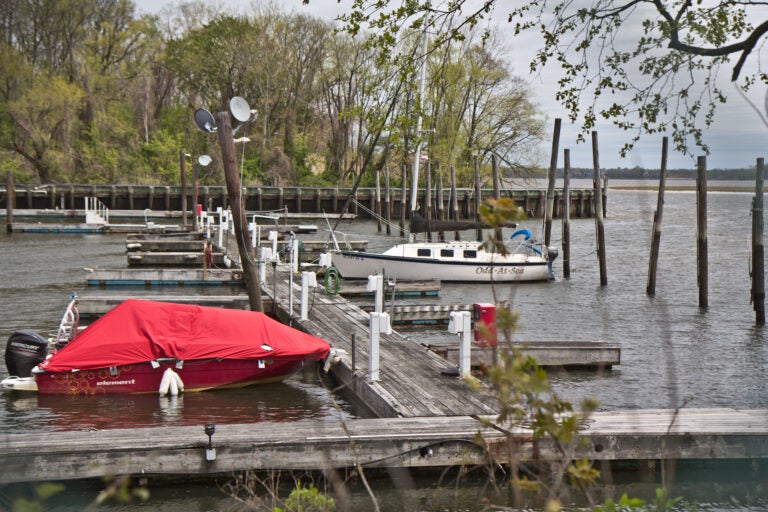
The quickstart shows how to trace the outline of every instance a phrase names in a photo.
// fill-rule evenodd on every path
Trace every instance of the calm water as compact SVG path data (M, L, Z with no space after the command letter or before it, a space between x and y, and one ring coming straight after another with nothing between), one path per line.
M516 341L605 341L622 346L621 364L610 371L557 373L550 375L559 394L576 403L582 396L597 399L602 409L693 407L768 407L768 342L764 328L756 328L750 298L751 193L709 192L709 309L699 309L696 276L695 192L667 192L655 299L645 294L653 213L656 207L656 192L609 190L605 227L608 285L601 288L595 250L594 220L571 219L571 279L561 279L561 259L556 262L557 281L498 287L498 298L508 300L521 315ZM0 396L0 426L4 432L88 427L105 428L127 425L201 424L215 417L217 422L284 421L305 418L353 417L356 411L341 398L338 410L316 374L301 375L280 385L228 392L184 396L175 404L152 397L128 398L103 402L97 399L47 402L43 399ZM96 293L84 287L84 267L125 267L124 236L16 235L0 237L2 308L0 312L0 340L3 344L12 331L27 327L46 333L55 329L70 292ZM487 302L492 296L487 286L444 283L440 298L399 301L414 303L452 303ZM743 487L710 497L711 484L690 492L713 502L726 503L730 494L740 503L755 495L765 500L766 482L745 482ZM199 489L180 488L169 499L175 510L221 510L225 502L195 497ZM369 250L385 249L393 240L378 237L373 222L354 222L339 226L353 238L370 237ZM405 333L414 339L451 337L443 329ZM560 220L554 223L553 245L561 244ZM704 509L742 510L742 506L714 504ZM401 510L404 497L393 498L390 510ZM540 233L540 220L526 223L533 233ZM712 481L727 480L725 475L710 477ZM429 510L425 504L411 508Z

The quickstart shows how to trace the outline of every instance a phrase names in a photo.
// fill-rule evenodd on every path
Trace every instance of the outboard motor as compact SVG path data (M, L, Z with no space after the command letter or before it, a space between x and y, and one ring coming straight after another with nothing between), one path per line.
M547 247L547 261L551 263L552 262L558 257L559 253L558 249L557 248Z
M34 331L28 330L22 330L12 333L7 342L5 353L5 362L9 375L20 377L31 377L31 370L46 358L48 351L48 341Z

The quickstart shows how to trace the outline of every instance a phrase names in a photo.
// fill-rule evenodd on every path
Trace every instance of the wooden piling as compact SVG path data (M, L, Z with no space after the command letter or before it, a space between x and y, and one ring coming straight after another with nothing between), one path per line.
M186 153L184 149L180 149L180 170L181 192L182 227L187 225L187 187L186 164Z
M405 236L406 203L407 193L407 172L408 170L406 165L403 165L402 171L401 184L400 209L400 219L399 223L400 231L400 236L403 237Z
M564 172L563 195L562 237L562 246L563 254L562 258L563 264L563 277L567 279L570 278L570 186L569 182L570 176L570 149L564 149Z
M751 271L752 283L752 300L756 318L756 325L765 325L765 290L764 247L764 223L763 200L764 158L757 158L756 175L755 196L753 202L752 221L752 267Z
M697 203L697 278L699 293L699 308L708 308L708 263L707 220L707 190L706 167L706 156L699 156L697 163L697 183L696 187Z
M388 165L385 169L385 193L386 215L386 234L391 236L391 221L392 199L392 195L390 185L390 171Z
M659 186L657 204L657 208L654 214L652 241L651 247L646 294L650 296L655 296L656 276L661 234L665 186L665 178L667 166L668 148L668 137L664 136L662 140L662 150L661 165L659 179Z
M600 199L602 196L602 182L599 162L598 139L597 131L592 131L592 137L593 157L595 197L595 211L596 233L597 251L600 274L600 282L601 286L607 286L607 275L603 209L603 203Z
M374 210L376 218L377 224L377 232L381 233L382 229L382 225L381 218L382 220L381 197L380 176L380 172L379 168L374 170L375 176L375 199Z
M554 191L556 176L557 163L559 147L559 141L561 126L561 119L556 117L552 143L551 158L548 176L548 182L545 218L545 245L549 247L551 240L552 221L554 208Z
M15 187L12 173L10 170L6 172L6 229L7 233L11 233L13 229L13 211L15 207Z
M251 310L263 312L259 271L258 267L249 253L249 249L246 243L247 235L245 230L247 223L240 195L241 185L237 167L234 143L229 115L227 112L217 112L216 119L218 130L218 136L222 154L222 158L225 176L233 217L236 239L243 272L243 280L247 290Z

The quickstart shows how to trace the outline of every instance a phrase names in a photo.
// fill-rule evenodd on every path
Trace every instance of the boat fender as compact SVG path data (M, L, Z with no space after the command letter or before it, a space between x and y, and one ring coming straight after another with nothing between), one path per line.
M159 396L163 396L167 395L170 389L171 382L172 378L170 374L174 372L170 369L166 369L162 377L159 388Z
M524 240L529 240L531 236L531 232L527 229L523 228L524 229L519 229L515 231L511 234L510 239L514 239L516 237L520 235L524 235Z
M179 375L170 368L167 368L163 374L159 388L159 393L161 397L166 395L175 396L184 391L184 384Z
M183 393L184 389L184 384L180 376L175 372L173 372L173 379L176 384L177 389L179 393Z
M341 283L340 275L338 269L332 266L326 270L324 278L324 287L327 293L334 295L340 291Z
M177 381L174 377L175 373L173 370L167 369L166 372L170 372L170 376L169 381L170 383L168 392L169 396L173 397L178 396L179 393Z

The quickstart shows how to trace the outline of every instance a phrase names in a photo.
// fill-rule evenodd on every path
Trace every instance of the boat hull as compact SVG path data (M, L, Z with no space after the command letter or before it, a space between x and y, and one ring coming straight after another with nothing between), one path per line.
M180 378L185 392L214 389L239 388L255 384L279 381L299 371L303 365L303 360L290 360L246 359L242 360L224 359L206 359L208 360L185 361L179 369L174 361L153 365L149 362L108 368L70 372L49 372L36 370L33 374L39 395L81 395L159 393L164 372L170 367Z
M344 279L364 279L371 275L383 273L399 280L416 280L433 279L449 282L501 282L543 281L549 280L551 275L549 264L543 259L506 262L468 262L454 261L447 263L438 259L415 258L354 251L338 251L333 254L333 264Z

